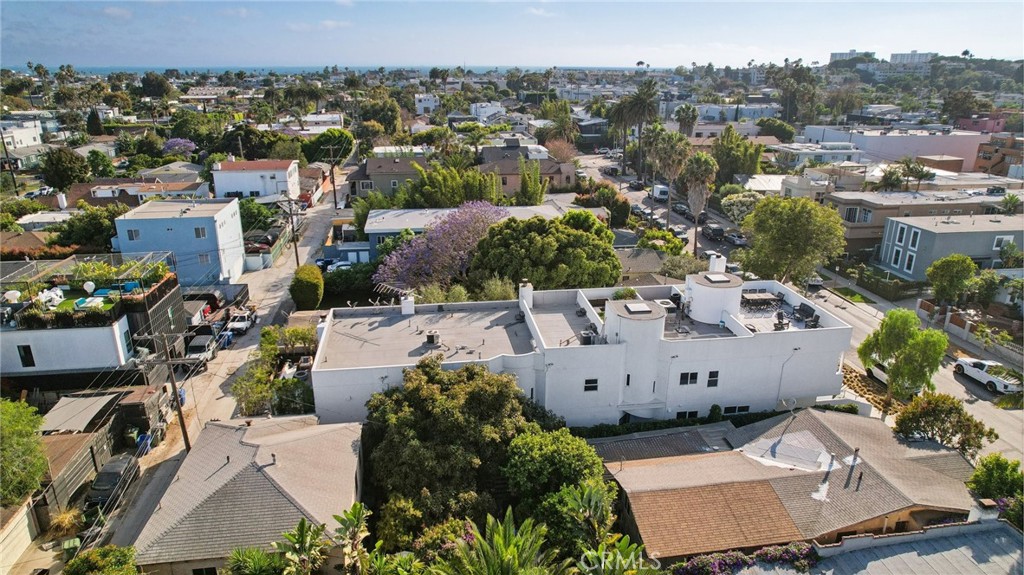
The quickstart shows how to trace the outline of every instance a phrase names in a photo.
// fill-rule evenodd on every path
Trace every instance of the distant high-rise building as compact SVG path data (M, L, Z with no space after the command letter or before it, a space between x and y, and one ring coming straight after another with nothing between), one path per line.
M891 63L896 64L923 64L929 62L939 54L930 52L920 53L913 49L910 53L892 53L890 60Z
M848 52L841 52L831 53L830 58L830 63L833 62L845 60L857 57L865 57L869 58L874 57L874 52L859 52L856 50L851 50Z

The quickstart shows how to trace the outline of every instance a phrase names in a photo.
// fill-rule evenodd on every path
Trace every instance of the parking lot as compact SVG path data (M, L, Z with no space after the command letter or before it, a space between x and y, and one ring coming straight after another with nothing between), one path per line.
M604 169L613 166L620 167L619 161L604 158L601 154L589 154L579 156L581 166L590 178L600 181L604 180L617 186L620 191L629 201L631 205L638 205L650 210L650 218L661 222L671 228L682 231L688 239L687 250L692 253L694 241L697 241L697 254L707 250L713 250L728 257L736 247L725 241L714 241L696 234L695 224L677 213L673 213L669 208L673 203L685 202L685 198L676 196L674 190L672 199L668 202L656 202L648 197L649 187L642 190L634 190L628 187L629 182L636 179L635 174L611 176L604 173ZM708 213L708 222L720 224L726 233L736 231L736 226L731 222L715 214Z

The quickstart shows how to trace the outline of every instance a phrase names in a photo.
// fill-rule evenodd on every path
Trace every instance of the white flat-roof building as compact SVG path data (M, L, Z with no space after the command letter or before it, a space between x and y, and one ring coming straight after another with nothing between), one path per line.
M863 152L864 156L871 159L893 162L906 157L913 157L932 155L948 155L964 158L964 171L973 171L979 145L990 140L992 134L955 130L937 130L845 127L825 126L807 126L804 130L804 140L813 143L844 142L852 144Z
M324 423L360 421L366 417L366 403L372 394L402 383L404 370L430 354L443 354L445 367L456 368L469 363L482 363L494 372L514 374L523 393L564 418L571 425L589 425L630 420L686 418L706 415L715 403L731 414L810 405L841 390L841 360L850 343L852 327L775 280L748 282L724 272L725 258L714 258L710 272L688 276L682 285L635 287L642 300L612 301L613 288L534 291L529 282L521 282L518 301L416 305L410 296L402 299L400 307L334 308L319 328L320 340L311 375L318 415Z
M211 170L214 180L215 198L253 198L259 203L270 203L298 198L300 193L299 164L297 160L273 160L233 161L233 157L229 157L229 161L214 163Z
M799 167L810 161L821 163L854 162L859 163L863 153L854 144L843 142L823 142L821 143L796 143L780 144L768 146L768 150L775 152L775 162L782 166L792 168Z
M417 115L431 114L440 107L440 100L437 95L428 93L426 94L415 94L415 105Z

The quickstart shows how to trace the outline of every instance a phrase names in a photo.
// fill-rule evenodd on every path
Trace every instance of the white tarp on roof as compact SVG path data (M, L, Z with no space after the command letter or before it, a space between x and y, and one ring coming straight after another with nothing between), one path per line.
M100 411L104 409L110 402L118 397L117 395L105 395L101 396L81 397L62 397L58 402L44 417L44 420L41 431L84 431Z

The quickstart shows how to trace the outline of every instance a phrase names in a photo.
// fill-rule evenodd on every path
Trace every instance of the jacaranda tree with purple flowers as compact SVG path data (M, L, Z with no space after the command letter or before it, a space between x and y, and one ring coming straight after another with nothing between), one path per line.
M195 143L190 140L183 138L171 138L164 143L163 150L163 155L175 155L190 156L197 147Z
M472 201L464 204L427 227L424 232L401 246L385 258L373 278L373 282L405 286L415 288L431 284L448 286L464 279L470 263L475 255L477 245L492 225L500 221L508 215L507 210L482 201Z

